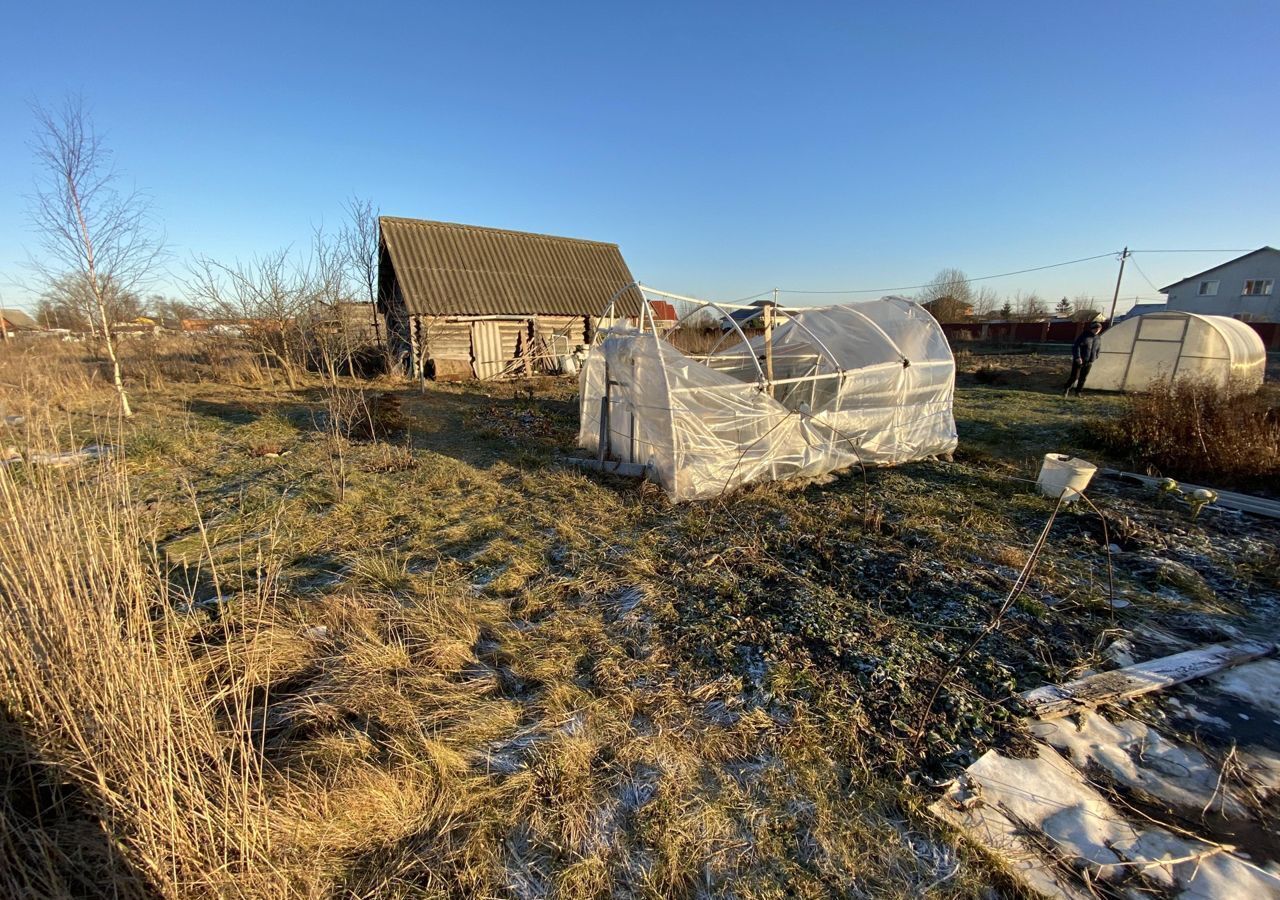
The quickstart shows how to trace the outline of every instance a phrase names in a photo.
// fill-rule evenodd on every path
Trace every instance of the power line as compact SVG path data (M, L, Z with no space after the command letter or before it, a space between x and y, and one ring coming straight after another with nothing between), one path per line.
M1129 253L1236 253L1251 252L1258 248L1239 248L1237 249L1162 249L1132 250Z
M971 283L1056 268L1116 256L1119 250L1057 263L973 278L960 279L953 283ZM811 290L779 289L779 293L798 294L844 294L881 293L893 291L913 290L931 286L927 283L914 285L865 289L833 290Z
M1133 260L1133 265L1152 289L1155 292L1159 293L1160 289L1156 286L1146 274L1144 270L1139 266L1136 260Z

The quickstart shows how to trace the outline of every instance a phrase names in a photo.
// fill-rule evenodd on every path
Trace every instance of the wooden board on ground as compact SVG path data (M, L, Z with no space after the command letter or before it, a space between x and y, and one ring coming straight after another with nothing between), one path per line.
M1276 648L1275 644L1252 641L1241 641L1223 645L1214 645L1137 664L1113 671L1095 674L1061 685L1047 685L1024 692L1020 698L1032 707L1032 714L1043 719L1057 718L1084 709L1166 688L1271 654Z
M465 381L473 378L473 371L470 359L459 359L443 357L433 357L431 361L434 379L438 381Z

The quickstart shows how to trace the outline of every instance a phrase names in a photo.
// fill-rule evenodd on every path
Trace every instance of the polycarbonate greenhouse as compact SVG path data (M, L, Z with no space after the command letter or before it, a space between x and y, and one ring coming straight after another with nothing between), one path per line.
M639 322L602 318L615 324L598 332L581 374L579 443L605 464L654 477L674 501L714 497L749 482L818 475L856 465L891 465L952 452L958 442L952 409L956 364L937 320L915 303L900 297L816 308L750 307L696 300L640 287L646 299ZM655 320L653 301L657 296L684 313L675 323Z
M1231 382L1244 386L1262 385L1266 361L1265 347L1260 336L1248 325L1233 318L1174 311L1146 314L1121 322L1103 333L1099 358L1094 364L1086 383L1086 388L1113 391L1143 391L1159 378L1172 379L1186 377L1207 378L1224 385Z

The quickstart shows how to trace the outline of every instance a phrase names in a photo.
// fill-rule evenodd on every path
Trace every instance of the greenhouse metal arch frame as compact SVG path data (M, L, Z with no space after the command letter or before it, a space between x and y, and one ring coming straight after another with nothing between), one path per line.
M955 362L938 322L918 305L901 297L821 307L784 307L773 302L753 305L705 300L658 290L636 282L620 290L607 304L581 376L579 444L596 454L598 466L651 475L677 501L713 497L749 482L818 475L855 465L890 465L952 452L957 442L952 406ZM638 321L616 316L617 299L633 288L644 296ZM741 311L755 312L765 325L752 336L743 326ZM675 320L654 316L656 299L677 310ZM703 353L697 344L711 342Z

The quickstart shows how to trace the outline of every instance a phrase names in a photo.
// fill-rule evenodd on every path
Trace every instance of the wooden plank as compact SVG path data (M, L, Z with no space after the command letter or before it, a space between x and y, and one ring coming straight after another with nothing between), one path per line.
M1056 718L1087 708L1160 690L1271 654L1277 649L1275 644L1251 641L1241 641L1229 644L1213 645L1137 664L1113 671L1095 674L1061 685L1047 685L1024 692L1021 697L1041 720Z
M645 477L648 473L648 466L643 464L605 460L587 459L571 457L565 460L572 465L605 473L629 477Z
M438 381L455 382L473 379L473 370L470 360L435 357L432 361L433 372L434 378Z

